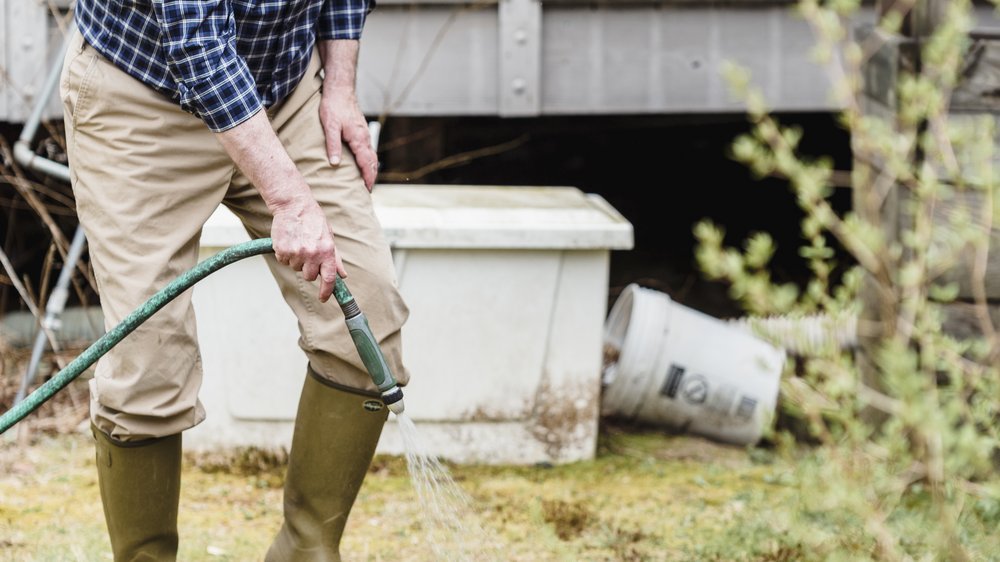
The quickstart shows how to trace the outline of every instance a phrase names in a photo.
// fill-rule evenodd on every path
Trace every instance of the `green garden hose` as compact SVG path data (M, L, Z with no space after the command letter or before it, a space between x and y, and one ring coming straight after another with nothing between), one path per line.
M168 284L127 316L116 326L107 332L64 368L0 417L0 434L4 433L31 413L65 387L156 312L186 290L209 275L228 265L249 257L273 252L271 238L262 238L233 246L203 261ZM390 410L398 414L403 412L402 393L388 367L365 318L343 280L338 276L335 282L333 295L344 312L349 330L364 364Z

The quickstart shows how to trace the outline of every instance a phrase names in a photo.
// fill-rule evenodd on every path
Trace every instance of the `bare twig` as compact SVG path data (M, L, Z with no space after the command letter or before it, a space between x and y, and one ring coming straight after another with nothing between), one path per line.
M842 188L846 189L853 188L853 182L851 176L851 172L846 170L832 170L830 175L829 182L830 185L836 188ZM778 170L773 170L766 176L773 178L783 180L791 180L792 178Z
M38 306L27 288L18 278L16 272L5 251L0 247L0 261L8 277L12 283L31 313L35 318L38 326L44 333L50 344L54 350L58 350L58 344L54 335L42 319ZM61 360L59 366L63 366Z
M49 230L52 236L61 257L65 260L69 244L61 229L57 226L47 208L39 199L32 189L32 184L15 163L11 167L14 172L14 180L12 184L31 206ZM95 292L97 291L97 285L91 274L82 264L78 263L77 268ZM8 143L0 137L0 149L8 162L15 162Z
M0 198L0 204L10 210L35 210L32 206L26 202L20 199ZM50 215L73 217L77 216L76 212L70 209L66 209L62 207L47 206L46 207Z
M878 52L885 43L886 37L881 34L871 34L862 45L862 56L859 66L864 65L874 54ZM901 18L905 18L912 10L917 0L893 0L885 7L884 12L895 12L899 14Z
M69 244L64 234L52 218L46 207L39 199L35 193L30 182L16 164L10 147L5 139L0 139L0 149L7 161L12 163L11 167L14 173L12 184L31 206L48 229L58 247L61 256L65 258Z
M14 209L9 209L7 215L7 228L5 234L5 244L2 249L7 249L13 238L12 236L15 231L15 227L17 223L17 213L14 212ZM0 302L6 302L8 293L8 285L4 285L0 290Z
M34 182L25 178L25 181L30 185L33 190L42 194L59 203L67 209L71 210L75 213L75 199L64 193L38 182ZM12 184L18 180L18 177L8 174L0 174L0 179Z
M66 35L69 31L68 22L73 18L73 11L71 7L65 14L62 14L60 9L53 0L46 0L46 3L52 18L56 23L62 35Z
M425 127L424 129L402 136L395 138L379 147L382 151L386 152L394 150L398 148L431 136L437 131L434 127Z
M24 285L20 281L13 266L5 252L0 247L0 261L8 277L26 305L31 313L37 318L40 315L38 309Z
M501 144L456 154L426 165L411 172L388 172L381 174L386 181L405 181L418 180L433 172L461 165L476 159L506 152L524 144L531 136L526 134L513 140Z
M50 244L43 263L42 276L40 284L39 282L40 291L40 295L38 300L39 306L46 302L48 297L48 290L53 264L55 249L54 244Z

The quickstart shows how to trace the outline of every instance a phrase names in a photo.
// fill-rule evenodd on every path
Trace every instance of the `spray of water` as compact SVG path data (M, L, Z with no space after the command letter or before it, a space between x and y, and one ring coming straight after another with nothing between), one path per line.
M435 457L429 454L412 419L404 413L396 417L403 443L410 477L426 516L423 522L423 531L438 560L459 562L472 561L499 561L499 541L479 524L471 499L453 480L447 468Z

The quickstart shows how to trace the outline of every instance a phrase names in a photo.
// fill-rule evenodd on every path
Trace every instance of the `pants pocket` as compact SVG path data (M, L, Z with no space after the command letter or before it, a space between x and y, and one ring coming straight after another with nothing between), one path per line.
M60 85L60 92L66 118L67 125L75 129L79 121L79 116L83 113L93 97L94 76L99 55L82 40L77 39L82 43L80 47L69 51L65 60Z

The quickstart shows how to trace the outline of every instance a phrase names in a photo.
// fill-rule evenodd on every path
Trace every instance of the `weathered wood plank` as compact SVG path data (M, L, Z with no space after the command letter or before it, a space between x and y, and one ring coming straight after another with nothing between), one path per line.
M957 111L1000 111L1000 42L999 38L989 38L981 37L973 40L964 58L961 78L952 95L951 108Z
M938 178L942 181L955 185L982 186L985 181L989 181L990 175L984 178L982 174L992 174L992 178L996 178L1000 168L1000 132L995 114L988 112L964 112L952 111L947 116L947 130L950 141L947 154L928 160L934 167ZM952 163L945 167L945 161L953 160L958 166L957 174ZM986 143L981 141L989 139Z
M945 316L942 326L943 332L960 339L970 339L983 337L984 333L982 326L982 313L985 312L994 330L1000 331L1000 305L994 304L985 304L982 308L976 304L964 302L956 302L944 305Z
M975 279L975 265L978 258L975 247L967 246L955 255L954 266L948 269L940 279L940 283L957 283L959 288L959 298L971 300L975 298L977 286L985 291L985 297L989 299L1000 299L1000 228L1000 224L993 224L994 205L986 209L987 217L982 216L986 201L984 193L980 191L961 191L949 200L943 200L936 203L932 216L936 228L932 250L940 255L948 238L954 236L956 226L972 225L984 233L989 228L989 251L986 256L985 268L981 279Z

